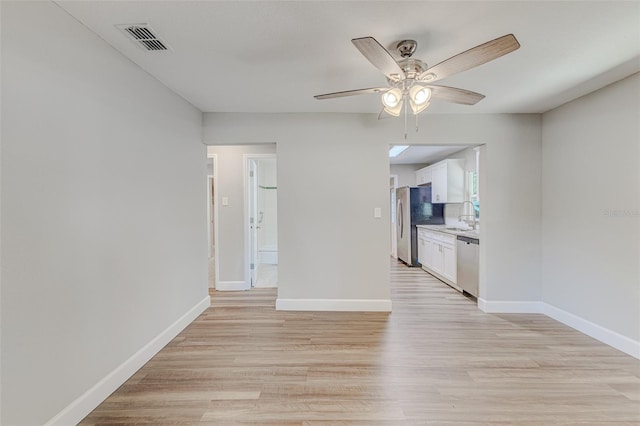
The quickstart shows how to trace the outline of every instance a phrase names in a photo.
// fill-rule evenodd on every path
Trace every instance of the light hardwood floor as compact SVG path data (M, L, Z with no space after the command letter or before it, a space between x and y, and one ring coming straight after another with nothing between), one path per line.
M640 361L622 353L542 315L498 315L481 313L474 303L421 270L392 262L392 313L275 312L276 289L256 289L246 292L212 293L212 306L83 421L81 425L126 423L173 424L259 424L292 425L336 424L383 425L640 425Z

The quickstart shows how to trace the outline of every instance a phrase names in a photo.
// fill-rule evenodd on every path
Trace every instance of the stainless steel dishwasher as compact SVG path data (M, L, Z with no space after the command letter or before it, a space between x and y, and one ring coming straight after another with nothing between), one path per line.
M477 298L478 296L478 285L479 279L478 275L479 263L479 239L462 236L457 236L457 284L462 288L464 292L468 293Z

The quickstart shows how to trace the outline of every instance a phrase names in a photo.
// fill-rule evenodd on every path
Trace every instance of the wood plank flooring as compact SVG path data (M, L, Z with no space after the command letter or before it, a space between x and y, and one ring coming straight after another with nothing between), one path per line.
M483 314L471 301L424 272L392 261L392 289L393 313L275 312L276 289L256 289L246 292L212 293L212 306L86 418L81 425L122 424L161 424L388 425L640 425L640 361L542 315Z

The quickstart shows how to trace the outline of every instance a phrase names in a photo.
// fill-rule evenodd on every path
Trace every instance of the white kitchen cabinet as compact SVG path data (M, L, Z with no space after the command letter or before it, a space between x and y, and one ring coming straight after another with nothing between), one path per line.
M456 236L427 229L423 229L419 228L419 250L418 254L420 263L425 270L435 275L439 278L448 283L455 286L457 278L457 253Z
M455 284L457 283L457 267L456 244L454 239L453 244L442 244L442 258L443 264L442 275L447 278Z
M428 252L427 267L434 271L438 273L442 273L443 267L443 260L441 252L441 248L440 243L430 238L427 242L428 247L427 254Z
M416 184L419 185L424 185L432 182L432 168L433 167L430 166L423 168L416 171Z
M421 265L426 263L428 255L427 254L428 248L426 236L426 232L422 229L418 229L418 261Z
M431 166L432 190L432 203L460 203L464 201L464 160L452 159L446 159Z

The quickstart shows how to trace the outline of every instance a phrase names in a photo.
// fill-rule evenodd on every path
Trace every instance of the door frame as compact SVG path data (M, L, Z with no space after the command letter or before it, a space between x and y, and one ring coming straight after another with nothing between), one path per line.
M208 248L209 258L211 258L211 248L212 244L211 237L211 214L213 214L213 231L214 237L213 246L216 248L214 254L214 289L219 282L219 247L218 240L219 236L218 227L219 218L218 213L219 206L218 197L218 160L217 154L207 154L207 160L211 159L213 164L213 175L207 175L207 213ZM211 210L212 199L211 192L211 187L210 182L213 178L213 213Z
M273 153L266 154L243 154L244 198L245 205L244 212L244 243L245 285L246 289L251 289L253 285L250 265L253 257L254 263L254 267L257 262L257 255L252 244L251 234L254 233L254 241L257 241L257 229L251 227L251 222L250 224L252 206L251 199L252 192L250 189L250 179L249 175L250 169L250 161L254 160L267 159L272 158L277 160L277 154Z
M395 215L396 203L395 192L398 187L398 175L393 173L390 177L390 183L393 182L389 187L390 193L390 218L391 238L391 256L397 260L397 233L395 221L396 220ZM394 195L391 195L392 191Z

